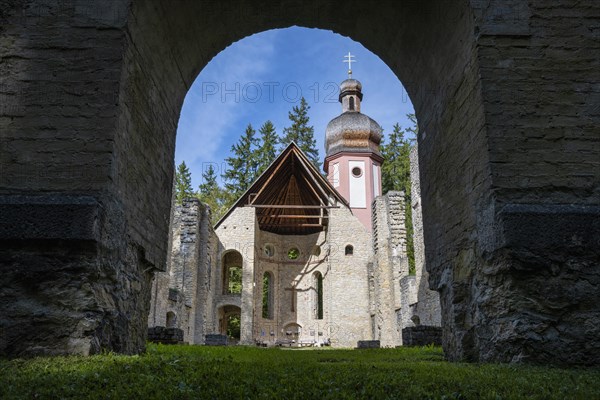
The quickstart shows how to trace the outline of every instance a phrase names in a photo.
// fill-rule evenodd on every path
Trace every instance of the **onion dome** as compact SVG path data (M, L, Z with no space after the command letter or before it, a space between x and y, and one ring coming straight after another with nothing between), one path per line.
M361 83L355 79L347 79L340 84L340 91L339 100L342 105L342 109L343 113L329 122L326 129L326 135L325 144L327 158L341 152L358 152L362 153L369 152L380 156L379 147L382 137L382 128L378 123L366 115L360 112L361 101L363 97Z

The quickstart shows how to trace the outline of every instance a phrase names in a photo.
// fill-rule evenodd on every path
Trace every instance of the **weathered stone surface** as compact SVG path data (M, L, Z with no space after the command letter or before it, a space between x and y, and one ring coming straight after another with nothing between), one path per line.
M176 328L170 328L159 326L155 326L157 327L148 328L148 341L156 343L167 344L179 344L183 343L184 333L182 329Z
M205 337L204 344L210 346L226 346L228 343L228 339L227 335L215 334L206 334Z
M403 295L400 280L409 274L408 261L406 254L406 233L404 207L404 192L389 191L386 195L375 198L373 205L373 242L372 247L373 259L370 278L372 282L370 289L371 305L370 309L373 321L373 338L381 341L383 347L393 347L401 344L401 337L400 333L402 322L398 321L397 310L407 309L402 302Z
M407 327L402 330L402 336L403 346L424 346L432 344L438 346L442 345L442 327L420 325L419 326Z
M167 267L166 271L155 274L152 290L152 297L148 319L148 328L167 325L168 315L171 314L172 323L183 332L183 340L188 343L202 344L206 332L214 333L212 308L214 301L213 296L215 284L212 275L217 260L218 240L212 228L210 218L210 209L194 198L183 200L181 205L175 204L173 208Z
M357 342L357 349L365 349L380 348L381 344L379 340L361 340Z
M438 292L429 289L429 275L425 266L425 246L423 232L423 220L421 190L419 169L418 150L418 144L415 143L411 151L410 158L411 193L413 232L414 255L415 259L415 285L418 291L417 295L418 303L408 300L402 302L412 304L408 318L414 323L415 319L420 325L441 326L441 306Z
M92 197L100 204L96 243L92 252L57 236L56 243L27 238L17 244L3 240L0 347L2 354L78 352L81 339L85 348L131 352L143 349L151 268L165 267L175 131L183 98L198 72L224 47L255 32L295 25L328 29L353 38L378 55L402 79L418 116L425 249L431 288L441 293L445 353L452 359L600 364L598 280L598 231L596 207L600 196L599 90L597 0L467 1L374 3L351 1L343 7L329 1L266 1L260 8L247 1L212 2L182 1L166 7L161 0L89 2L3 1L0 10L0 194L12 196L64 195ZM533 248L517 245L524 232L539 239ZM45 310L47 305L69 315L69 324ZM513 213L509 207L540 207L544 212ZM91 329L80 302L93 304ZM54 289L68 284L69 289L56 299ZM27 229L28 233L48 230L41 224ZM23 336L12 336L12 326L21 326ZM585 212L568 210L564 207L588 207ZM522 224L513 222L519 213L525 217Z

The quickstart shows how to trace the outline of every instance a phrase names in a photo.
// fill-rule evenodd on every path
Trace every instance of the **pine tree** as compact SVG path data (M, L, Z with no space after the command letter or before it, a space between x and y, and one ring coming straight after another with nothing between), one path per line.
M299 106L294 106L291 112L289 112L289 118L292 123L291 126L283 130L284 136L281 141L282 149L288 146L291 142L295 142L298 147L302 150L316 167L320 169L321 164L318 151L316 147L316 141L314 138L314 127L308 125L309 122L308 111L310 107L304 97L302 97Z
M407 253L409 264L409 271L414 274L415 270L412 217L411 196L410 159L410 152L413 139L404 137L408 133L416 136L418 129L414 114L410 114L406 116L413 122L413 126L404 130L397 124L394 125L393 130L389 137L389 143L380 145L380 150L384 160L381 171L382 175L382 184L383 194L391 190L398 191L403 191L405 195L405 221L407 233Z
M184 161L177 167L177 169L175 176L175 199L177 204L182 204L183 199L190 197L194 195L192 187L191 178L191 174L189 170Z
M395 124L392 132L389 137L389 143L383 143L380 147L381 153L385 161L382 167L382 188L384 193L391 190L403 191L410 196L410 162L409 158L412 145L412 139L405 138L406 132L414 132L417 128L402 129L399 124Z
M276 147L279 141L279 138L272 122L269 120L263 124L259 130L261 143L256 153L258 165L257 168L257 176L261 174L271 163L276 158Z
M213 222L219 220L223 215L226 210L223 192L223 189L218 185L216 171L211 163L208 168L202 173L203 183L199 185L199 190L197 194L198 199L203 203L208 205L211 210L211 217Z
M237 144L232 145L231 152L232 155L225 160L228 165L228 167L222 177L225 179L226 203L231 204L250 187L256 177L257 167L256 150L257 140L255 137L256 131L253 129L251 124L249 124L244 134Z

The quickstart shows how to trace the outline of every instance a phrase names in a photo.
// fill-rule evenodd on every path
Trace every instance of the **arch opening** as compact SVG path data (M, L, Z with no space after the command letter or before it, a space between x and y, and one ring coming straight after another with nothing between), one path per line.
M243 256L237 251L233 250L228 252L223 256L222 269L222 293L225 295L241 295L242 291Z
M241 308L237 306L231 305L226 305L219 308L219 330L220 334L227 336L230 344L235 344L239 343L241 336Z
M270 272L266 272L263 274L262 285L262 318L270 320L273 319L274 303L274 291L273 284L274 286L273 274Z

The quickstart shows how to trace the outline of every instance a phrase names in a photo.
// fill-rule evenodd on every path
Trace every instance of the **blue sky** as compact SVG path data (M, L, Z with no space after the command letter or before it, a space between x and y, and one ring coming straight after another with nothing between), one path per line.
M231 45L216 56L199 74L184 100L178 127L175 160L179 165L184 159L191 171L194 190L202 181L202 173L211 163L221 172L232 145L237 142L249 123L257 130L267 120L271 120L281 136L284 127L289 126L288 112L299 103L300 97L304 96L310 106L309 115L321 157L324 157L324 132L328 122L341 113L341 105L337 100L339 90L338 86L347 76L347 65L342 62L349 50L356 58L357 62L352 64L353 77L362 82L364 96L361 111L376 120L384 128L384 134L391 131L394 123L399 122L403 127L410 126L405 114L413 112L413 107L400 82L390 69L376 56L359 43L330 31L295 27L268 31L253 35Z

